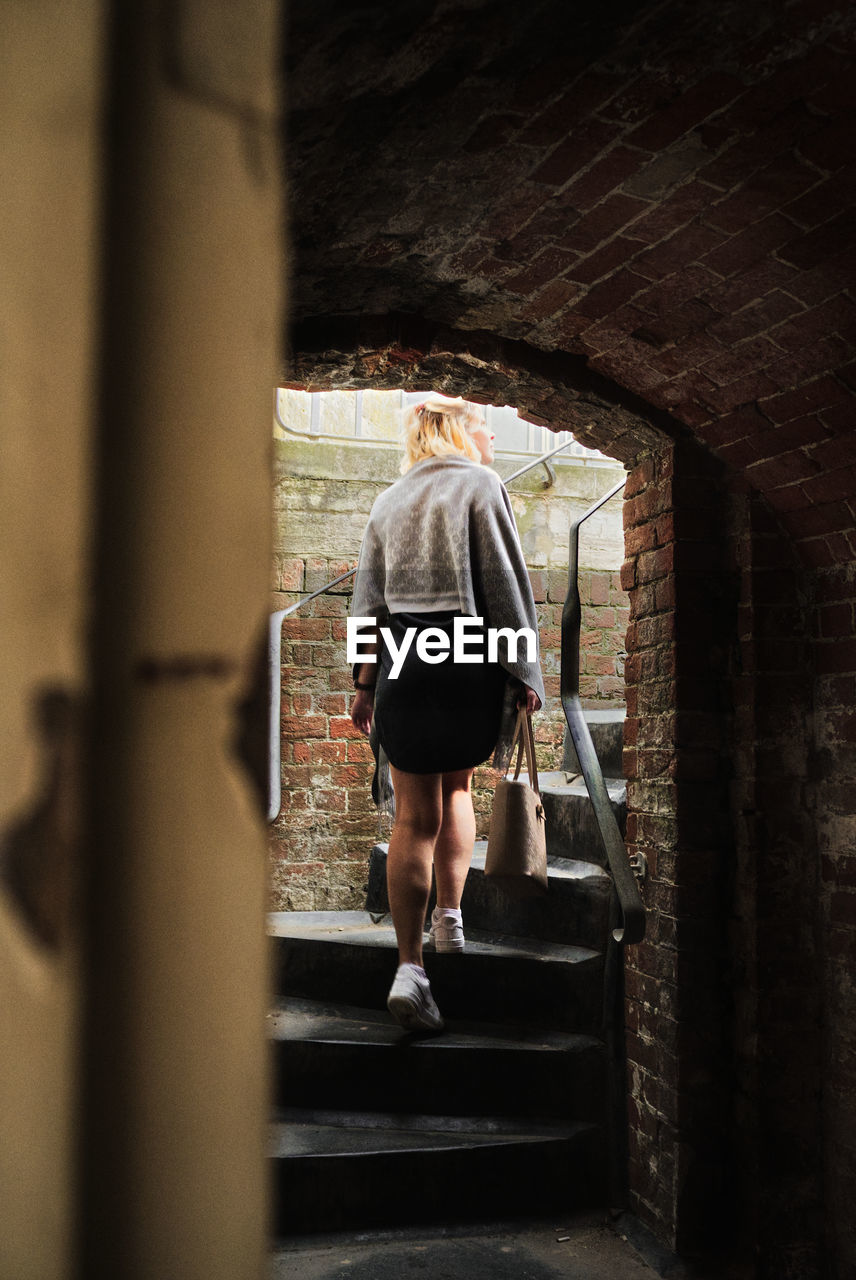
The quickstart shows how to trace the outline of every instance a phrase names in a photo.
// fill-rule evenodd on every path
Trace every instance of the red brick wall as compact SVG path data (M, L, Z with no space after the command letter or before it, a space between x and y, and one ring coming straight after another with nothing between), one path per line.
M852 1194L854 1065L851 998L856 891L852 834L854 791L853 654L848 646L856 579L847 569L812 574L764 500L738 484L729 489L714 463L691 447L681 446L644 461L629 476L625 509L627 560L623 572L631 607L627 665L628 845L648 857L648 934L643 944L628 950L626 971L631 1197L636 1213L682 1253L741 1245L763 1257L763 1275L826 1276L824 1256L853 1257L852 1215L844 1208Z
M830 1255L840 1262L839 1276L856 1273L856 1113L856 815L856 570L853 561L816 573L812 585L816 605L816 672L813 754L810 771L820 865L818 937L823 979L822 1033L823 1113L826 1209Z
M349 583L344 583L283 622L281 707L282 803L280 817L270 830L272 862L272 905L274 909L322 909L356 905L354 892L355 860L364 860L378 829L367 783L371 776L369 745L354 729L348 715L353 680L345 662L346 620L350 595ZM319 557L310 560L294 559L280 562L280 584L285 590L274 598L273 608L285 608L305 592L319 588L351 566Z
M822 1275L821 1079L822 1067L817 844L812 803L812 742L813 664L810 578L778 521L758 496L740 495L735 503L740 584L738 631L734 677L734 779L732 787L736 842L730 938L734 981L737 1178L749 1223L773 1274Z
M645 887L649 931L643 943L628 950L626 963L630 1189L634 1211L677 1249L690 1251L722 1240L730 1214L728 1190L729 1134L726 894L733 863L733 839L728 803L730 760L727 738L729 639L735 620L735 574L723 541L721 470L697 449L684 444L643 461L629 476L625 508L627 559L622 573L632 609L628 636L625 770L628 780L628 849L646 855L650 875Z
M367 742L354 730L348 717L352 682L345 660L345 621L351 600L348 581L284 621L282 635L282 813L271 829L273 909L342 909L363 907L368 855L379 834L388 838L388 820L379 821L370 798L371 755ZM618 570L581 570L580 581L583 616L581 691L586 705L611 705L623 701L624 636L629 613ZM567 587L567 573L533 571L531 577L538 615L547 702L535 723L539 767L544 770L561 768L564 720L559 699L559 655L561 614ZM280 590L273 607L286 608L303 591L314 590L350 567L346 564L320 558L280 560L277 567ZM480 837L486 835L495 774L484 766L474 779L474 800Z
M568 20L568 5L552 0L536 7L504 5L502 22L481 25L469 5L450 3L431 20L433 76L413 53L423 38L421 13L400 16L399 39L366 57L356 75L348 59L365 11L322 12L297 33L290 73L298 91L327 109L298 113L290 149L295 185L294 229L302 250L294 313L299 322L364 315L373 329L397 307L418 315L459 317L459 343L477 331L565 357L563 383L581 386L592 370L672 415L766 495L810 563L825 568L853 558L856 377L854 279L854 12L844 0L786 0L778 5L716 0L659 0L626 10L592 7L569 41L550 39ZM381 375L409 358L407 342L388 356L376 339L369 369ZM479 55L458 75L445 60L473 34ZM394 112L362 115L393 80L401 93ZM348 130L349 183L338 182L342 130ZM461 183L459 154L466 156L471 181ZM346 225L347 248L331 252ZM342 251L355 269L341 271ZM460 349L444 338L441 353Z

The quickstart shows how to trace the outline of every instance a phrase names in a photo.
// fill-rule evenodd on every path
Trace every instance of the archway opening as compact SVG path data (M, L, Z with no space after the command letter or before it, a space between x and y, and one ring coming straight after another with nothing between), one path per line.
M425 393L415 391L340 390L308 392L283 387L276 394L275 434L273 606L278 610L291 609L303 596L331 583L335 585L282 621L281 754L281 809L271 830L273 910L358 909L365 905L367 858L373 843L388 836L389 819L376 817L369 791L373 764L370 749L348 720L351 683L345 657L345 621L354 579L336 580L353 568L372 501L400 475L400 411ZM512 406L484 406L489 428L496 437L496 470L501 477L517 476L509 489L537 608L547 701L537 719L536 738L539 771L560 772L565 762L566 725L559 696L560 624L568 586L568 532L570 523L624 478L624 468L598 450L583 446L569 431L555 433L542 424L525 421ZM580 693L585 707L604 710L623 706L624 644L630 609L620 581L625 549L619 498L585 523L578 584L584 613ZM474 787L478 839L486 838L496 774L488 765L477 772Z

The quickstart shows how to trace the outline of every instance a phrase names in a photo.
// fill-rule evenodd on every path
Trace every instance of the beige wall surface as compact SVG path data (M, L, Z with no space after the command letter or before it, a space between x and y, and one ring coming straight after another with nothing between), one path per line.
M277 82L278 4L273 0L191 0L166 8L154 0L109 4L86 0L0 0L0 261L0 601L0 1280L257 1279L264 1273L267 1219L265 1117L267 1102L265 872L263 823L236 746L264 619L270 544L270 404L281 330L283 219Z
M69 1274L77 992L76 947L68 906L69 872L78 852L70 716L86 688L85 633L88 603L94 320L97 262L99 114L102 90L101 5L83 0L4 0L0 7L0 114L4 138L0 153L0 310L3 354L0 372L0 593L3 615L0 631L0 970L0 1276L16 1280L48 1280ZM56 691L47 735L36 727L49 691Z
M242 732L241 703L251 682L265 619L265 586L270 549L270 404L281 330L282 236L280 123L277 104L278 6L271 0L195 0L165 7L155 0L116 6L104 336L98 584L94 613L92 880L84 1065L86 1074L82 1265L86 1279L237 1280L263 1273L266 1218L265 1117L267 1108L265 862L261 814L237 748Z

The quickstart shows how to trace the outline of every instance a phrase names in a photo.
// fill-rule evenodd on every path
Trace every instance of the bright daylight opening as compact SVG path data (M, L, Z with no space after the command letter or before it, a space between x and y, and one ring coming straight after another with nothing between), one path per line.
M346 634L353 580L347 577L283 620L281 634L280 807L270 829L272 908L277 911L358 910L365 908L370 852L375 841L388 838L389 819L378 815L370 794L374 762L369 745L348 718L353 685L346 657ZM278 389L275 404L275 435L273 609L284 610L353 569L372 502L400 476L402 409L424 399L426 392L358 390L319 392ZM535 720L537 763L544 776L567 766L565 721L558 695L561 613L568 587L568 526L618 482L624 473L619 463L561 433L522 419L512 406L484 406L488 428L495 436L495 471L505 480L558 446L565 447L509 484L509 493L536 604L547 700ZM624 553L620 501L612 501L584 524L580 541L580 590L582 614L580 694L585 708L605 710L622 706L624 647L629 607L618 576ZM496 774L487 764L476 771L473 788L478 840L486 837Z

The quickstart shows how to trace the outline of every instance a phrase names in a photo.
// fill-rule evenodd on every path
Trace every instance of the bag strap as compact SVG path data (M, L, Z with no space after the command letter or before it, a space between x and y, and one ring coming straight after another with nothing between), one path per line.
M517 758L514 776L515 781L518 779L521 769L524 746L523 723L524 725L524 709L519 708L514 733L512 739L509 758L509 766L514 754L515 746L517 747Z
M516 782L521 771L523 751L525 747L530 785L541 800L540 794L531 717L524 706L519 709L517 722L511 748L512 756L516 744L518 748L514 778Z

